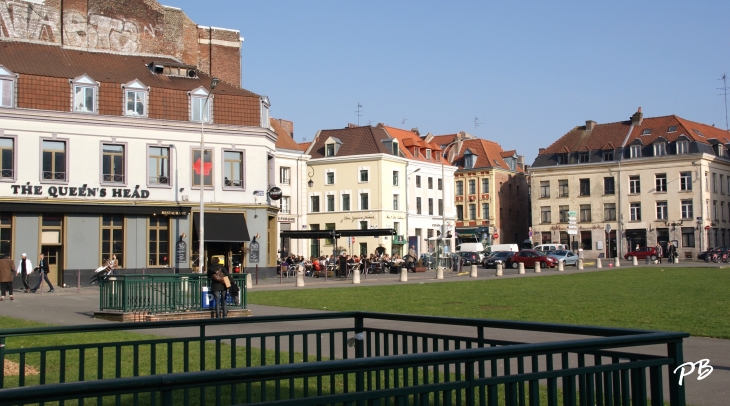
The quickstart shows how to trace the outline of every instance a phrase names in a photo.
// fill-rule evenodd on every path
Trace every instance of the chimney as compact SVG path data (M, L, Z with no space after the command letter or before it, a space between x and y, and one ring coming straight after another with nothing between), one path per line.
M639 107L636 113L633 114L631 118L631 124L634 126L639 126L642 124L643 120L643 114L641 110L641 107Z
M355 124L351 123L348 123L348 126L345 128L358 128L359 126Z
M595 127L596 123L595 121L591 120L587 120L586 123L586 131L590 131Z
M524 156L520 155L518 155L517 158L517 164L522 167L524 167L525 166L524 161Z
M539 148L538 153L538 155L542 155L545 151L545 148Z

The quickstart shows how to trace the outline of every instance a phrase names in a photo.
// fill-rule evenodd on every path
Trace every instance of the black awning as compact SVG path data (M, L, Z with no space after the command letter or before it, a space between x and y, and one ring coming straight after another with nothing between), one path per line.
M206 242L245 242L250 240L247 224L243 213L234 213L204 212L205 225L204 238ZM200 217L198 213L193 213L194 230L199 230Z
M311 239L332 238L332 230L307 230L305 231L291 230L280 231L280 238L301 239ZM340 232L336 231L335 239L340 237Z
M355 237L378 236L391 236L396 234L395 230L391 228L385 229L368 229L338 230L336 231L343 237Z
M74 204L52 203L42 203L28 202L24 203L4 202L0 211L5 212L46 213L81 214L127 214L150 215L187 216L191 211L190 207L172 206L151 206L127 204L128 205L121 205L101 204L97 202L93 204Z

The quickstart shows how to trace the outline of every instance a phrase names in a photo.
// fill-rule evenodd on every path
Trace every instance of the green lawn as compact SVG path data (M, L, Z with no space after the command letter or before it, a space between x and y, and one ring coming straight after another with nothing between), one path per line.
M652 267L615 270L591 273L571 274L569 270L564 274L540 277L480 280L469 280L467 276L460 282L414 284L278 291L249 291L249 303L256 304L336 311L351 311L356 310L476 318L486 318L634 328L687 332L695 336L730 339L730 270L715 268L670 268Z

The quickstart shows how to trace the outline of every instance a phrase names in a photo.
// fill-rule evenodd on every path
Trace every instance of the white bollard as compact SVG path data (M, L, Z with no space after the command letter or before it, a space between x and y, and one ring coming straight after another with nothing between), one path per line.
M247 289L251 289L253 287L252 280L252 276L249 272L248 274L247 272L245 282L246 283L246 287Z
M525 270L524 263L520 262L518 266L518 273L521 274L525 274Z
M680 257L676 256L674 258L674 263L677 264L679 263L679 258Z
M596 268L602 268L602 263L601 258L597 258L596 263Z
M577 268L579 270L583 270L584 268L583 259L581 258L582 259L578 259Z
M470 276L470 277L474 278L478 277L478 274L477 265L471 265Z
M620 267L620 261L619 257L615 257L614 263L614 267Z
M541 267L539 262L535 262L534 267L534 272L537 273L541 273Z
M556 269L560 272L563 272L564 270L564 261L558 261L558 269Z
M358 270L354 270L353 273L352 283L355 284L360 284L361 282L360 277L360 273Z
M407 282L408 278L407 273L407 269L405 268L400 268L400 282Z
M496 265L496 276L503 276L503 271L501 262Z
M296 283L295 287L303 287L305 286L304 281L304 272L300 270L297 270L296 273Z
M445 278L444 277L444 268L440 266L438 266L436 270L436 278L437 280Z
M637 266L638 264L638 260L636 256L635 255L632 259L632 265Z

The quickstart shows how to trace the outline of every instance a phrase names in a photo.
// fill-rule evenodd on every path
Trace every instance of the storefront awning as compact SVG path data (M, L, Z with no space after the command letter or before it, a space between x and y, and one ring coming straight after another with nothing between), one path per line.
M168 206L156 206L134 205L130 204L124 205L98 204L74 204L52 203L4 203L0 205L2 212L46 213L75 214L126 214L149 215L186 216L190 213L190 207Z
M250 239L244 214L238 213L204 212L204 218L205 222L204 239L207 242L245 242L250 241ZM193 213L193 221L195 231L199 230L200 217L198 213Z

